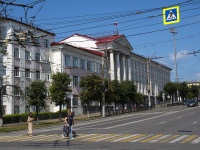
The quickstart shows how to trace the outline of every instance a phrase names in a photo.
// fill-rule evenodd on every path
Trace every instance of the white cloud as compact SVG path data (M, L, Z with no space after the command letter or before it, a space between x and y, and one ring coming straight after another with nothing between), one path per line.
M185 59L191 56L187 55L188 51L187 50L183 50L178 52L177 52L176 56L176 60ZM170 59L173 60L174 60L174 53L170 54Z

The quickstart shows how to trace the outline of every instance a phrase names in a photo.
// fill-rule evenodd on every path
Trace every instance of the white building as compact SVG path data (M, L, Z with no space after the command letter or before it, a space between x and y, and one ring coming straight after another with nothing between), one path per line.
M149 90L152 98L157 96L162 89L164 84L170 81L170 73L171 69L154 61L148 59L142 56L132 53L133 48L132 47L124 35L116 35L98 38L94 38L79 34L75 34L59 42L54 42L54 38L55 34L20 22L9 18L1 18L0 27L6 40L3 43L7 42L7 46L4 49L6 53L1 57L3 57L1 73L3 77L3 84L15 85L19 86L22 91L25 91L25 87L28 87L33 80L47 80L47 86L50 82L50 74L54 72L65 72L69 74L73 80L71 84L73 95L73 105L77 115L82 113L81 101L78 96L81 90L79 86L80 77L93 73L101 75L102 68L102 64L104 64L105 70L104 76L111 80L116 79L120 81L127 80L133 80L137 86L137 91L147 96ZM14 91L10 86L5 90L11 95L3 95L3 104L6 115L8 114L28 112L30 107L27 104L27 100L19 95L19 91ZM58 107L56 107L52 104L48 103L47 110L53 112L58 111ZM151 101L156 104L156 98ZM52 43L50 47L49 43Z
M156 98L163 89L164 84L170 81L170 73L171 69L156 62L146 58L133 53L132 51L133 49L129 43L124 35L116 35L98 38L93 38L83 35L75 34L59 42L51 43L52 53L52 61L57 63L52 66L52 71L59 71L69 73L73 79L72 88L75 97L74 99L75 111L77 107L80 113L80 100L78 99L78 95L81 89L79 88L78 84L81 76L84 76L91 73L95 73L101 75L102 64L105 63L105 75L108 79L112 80L116 79L120 81L127 80L133 80L137 86L137 91L145 95L148 95L148 91L150 91L151 102L155 104L157 103ZM101 59L105 56L104 63Z
M54 42L54 38L55 34L21 22L8 18L0 18L0 27L3 39L3 41L1 41L1 45L4 44L3 53L4 51L1 69L1 73L3 80L3 85L15 85L19 87L25 93L25 87L28 87L32 81L37 80L49 80L50 74L50 69L46 69L46 66L48 66L49 56L49 51L50 43ZM20 96L20 92L14 89L14 88L10 86L6 88L7 95L3 95L3 101L4 113L7 114L20 113L29 112L30 108L25 97Z

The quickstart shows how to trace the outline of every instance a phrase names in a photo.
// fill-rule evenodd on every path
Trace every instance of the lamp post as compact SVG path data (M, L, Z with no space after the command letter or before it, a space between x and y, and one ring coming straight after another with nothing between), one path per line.
M148 92L147 90L148 94L148 102L149 110L151 108L151 104L150 93L150 83L151 85L150 80L150 72L149 68L150 58L148 58L147 61L147 76L148 88Z
M105 62L104 64L105 51L103 52L102 61L102 117L105 117L105 86L104 75L104 70L105 72L104 67Z
M170 31L173 35L173 39L174 53L174 57L175 71L175 81L178 82L178 76L177 67L176 54L177 56L176 47L176 43L175 34L177 34L177 33L174 28L170 28Z

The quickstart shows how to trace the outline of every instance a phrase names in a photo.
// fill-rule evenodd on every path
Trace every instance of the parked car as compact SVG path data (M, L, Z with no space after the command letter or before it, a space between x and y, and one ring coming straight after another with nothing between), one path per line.
M198 106L198 101L194 100L189 100L191 101L188 101L186 105L188 106L186 107L194 107Z

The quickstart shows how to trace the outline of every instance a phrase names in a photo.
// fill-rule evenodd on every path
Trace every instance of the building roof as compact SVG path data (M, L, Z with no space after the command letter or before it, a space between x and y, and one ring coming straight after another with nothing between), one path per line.
M103 52L92 50L80 47L79 46L78 49L79 49L90 53L95 55L102 56L103 56ZM54 42L50 45L52 46L61 45L67 45L71 47L77 48L78 47L74 46L73 46L69 44L56 42Z
M103 43L112 42L119 38L123 36L124 35L111 35L113 36L108 36L97 38L95 39L97 40L96 44L97 44Z
M0 17L0 19L2 19L12 21L17 23L22 24L29 27L30 29L30 27L40 31L44 32L53 36L55 36L55 33L51 32L45 30L31 25L17 20L11 18L5 17Z

